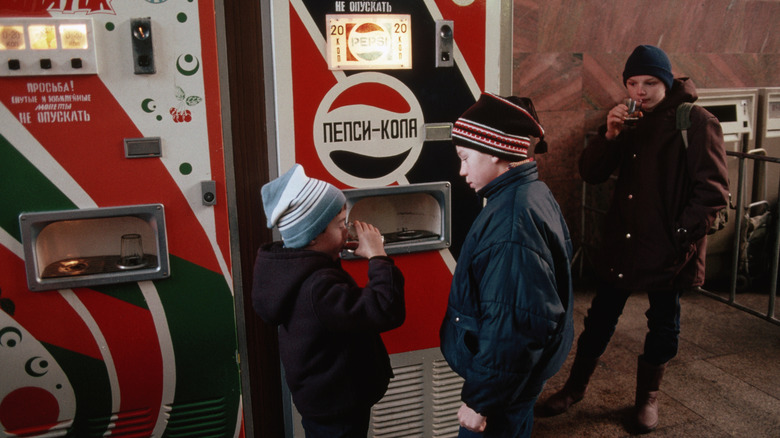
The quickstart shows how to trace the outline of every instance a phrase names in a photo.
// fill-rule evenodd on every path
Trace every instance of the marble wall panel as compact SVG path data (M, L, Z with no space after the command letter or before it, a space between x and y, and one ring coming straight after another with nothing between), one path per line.
M541 178L547 182L562 207L576 244L579 240L582 211L582 184L577 169L577 161L588 134L592 134L604 122L608 110L627 95L622 80L622 69L629 54L638 44L651 44L664 48L671 60L675 76L690 76L698 88L780 87L780 0L514 0L513 59L513 94L532 97L545 131L551 152L538 157Z

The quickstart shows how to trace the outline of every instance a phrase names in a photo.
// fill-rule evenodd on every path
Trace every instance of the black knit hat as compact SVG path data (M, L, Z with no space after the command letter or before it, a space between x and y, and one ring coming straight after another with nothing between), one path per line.
M540 138L533 152L539 154L547 152L547 145L544 139L544 130L540 124L532 102L530 98L512 96L503 97L490 93L482 93L478 101L462 114L455 123L452 129L452 137L455 145L473 149L510 161L517 161L527 158L530 144L530 136Z
M671 69L671 63L664 51L657 47L649 45L641 45L636 47L627 60L625 66L623 73L623 80L624 86L630 77L641 75L650 75L659 78L665 85L667 89L671 89L674 78Z

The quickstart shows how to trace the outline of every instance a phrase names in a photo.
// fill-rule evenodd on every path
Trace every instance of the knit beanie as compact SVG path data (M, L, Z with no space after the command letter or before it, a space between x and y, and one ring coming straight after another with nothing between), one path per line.
M538 120L532 101L528 98L524 98L513 96L503 97L490 93L482 93L478 101L462 114L456 121L452 129L452 138L455 145L477 150L510 161L519 161L528 157L528 148L531 143L529 136L533 136L540 139L535 148L534 153L545 153L548 147L544 139L544 131Z
M291 169L278 178L264 185L261 190L268 229L277 226L282 236L285 247L294 248L302 248L309 244L314 238L325 230L327 226L340 212L346 201L345 197L341 190L326 182L312 178L307 177L301 165L295 164Z
M623 80L624 86L630 77L641 75L650 75L659 78L665 85L667 89L671 89L674 78L671 69L671 63L664 51L657 47L649 45L641 45L636 47L627 60L625 66L623 73Z

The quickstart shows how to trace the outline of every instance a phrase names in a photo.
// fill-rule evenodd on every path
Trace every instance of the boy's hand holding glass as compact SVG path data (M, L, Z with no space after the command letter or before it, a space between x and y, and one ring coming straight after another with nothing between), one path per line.
M375 256L383 256L387 255L384 248L384 238L376 227L367 223L358 221L348 223L348 232L347 241L345 247L348 250L353 252L358 256L368 259Z

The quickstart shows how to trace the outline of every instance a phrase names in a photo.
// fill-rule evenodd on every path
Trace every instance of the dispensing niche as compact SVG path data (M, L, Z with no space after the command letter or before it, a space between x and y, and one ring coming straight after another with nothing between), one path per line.
M23 213L19 217L23 243L28 287L34 291L81 287L166 278L170 275L164 212L162 204L141 205L47 212Z
M358 221L370 223L378 228L385 240L385 249L388 254L399 254L444 249L451 245L450 192L450 182L432 182L397 186L344 190L347 203L347 217L349 222ZM351 250L344 250L341 257L345 259L356 258Z

